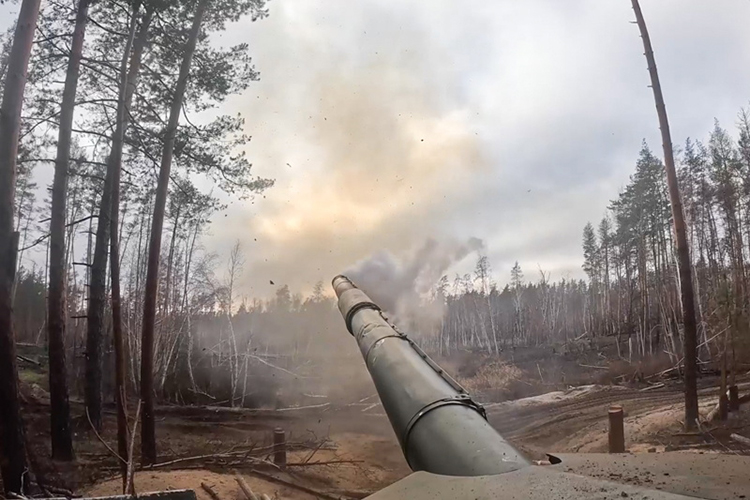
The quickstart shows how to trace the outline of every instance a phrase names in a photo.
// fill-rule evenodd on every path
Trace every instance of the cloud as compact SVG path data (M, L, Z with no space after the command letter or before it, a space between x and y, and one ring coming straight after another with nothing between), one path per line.
M502 286L514 261L520 261L530 279L538 265L558 276L581 277L580 231L587 221L597 222L630 175L643 137L658 151L659 134L639 38L628 2L575 1L481 2L416 1L273 0L270 18L257 23L237 23L220 41L226 44L249 40L262 80L243 94L227 101L225 109L244 113L253 140L247 150L259 175L277 178L276 186L253 204L236 202L214 227L206 246L225 254L237 237L246 242L248 265L241 289L248 296L271 295L268 279L304 291L381 250L401 259L428 241L463 241L473 236L484 239L497 280ZM750 48L745 42L745 19L750 18L750 3L707 3L694 0L642 1L649 24L676 142L707 135L715 116L730 128L737 112L749 100ZM465 272L474 266L465 262L447 270Z

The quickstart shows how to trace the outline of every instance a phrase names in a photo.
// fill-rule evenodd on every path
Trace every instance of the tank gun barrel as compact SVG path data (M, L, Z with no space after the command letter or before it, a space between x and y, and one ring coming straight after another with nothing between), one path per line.
M412 470L455 476L472 476L502 474L522 468L529 463L487 423L484 407L472 400L467 391L434 362L424 351L389 321L378 306L346 277L341 275L334 278L332 284L338 299L338 306L350 333L355 337L388 417L402 448L405 457Z

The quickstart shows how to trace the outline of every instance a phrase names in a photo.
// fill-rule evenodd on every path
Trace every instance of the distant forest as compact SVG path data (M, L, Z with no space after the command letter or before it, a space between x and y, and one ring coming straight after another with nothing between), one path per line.
M497 285L488 257L479 256L474 273L451 278L443 276L429 295L422 298L426 310L443 310L440 316L393 318L405 330L413 334L428 351L439 356L466 349L493 355L513 346L553 345L601 336L617 336L620 358L631 361L664 354L676 364L682 357L681 317L670 208L663 165L644 142L635 164L635 172L597 225L587 224L583 231L583 268L588 280L552 280L544 270L522 270L518 263L509 271L507 284ZM330 346L344 342L345 329L326 284L318 283L309 297L294 293L285 285L279 286L272 300L240 300L234 285L244 266L243 249L237 244L225 262L204 251L199 243L213 206L195 195L185 197L175 190L168 208L157 309L155 361L156 389L166 398L185 401L202 394L239 404L259 396L247 377L272 370L267 363L297 374L318 371L331 354ZM679 156L679 175L688 225L699 317L699 358L704 364L720 360L725 352L729 363L747 360L749 334L747 321L748 279L746 263L750 255L750 121L744 109L739 114L737 138L717 124L705 142L688 139ZM122 302L131 389L135 392L138 385L141 322L147 258L144 229L149 207L133 200L122 226ZM70 257L68 316L69 334L67 338L73 387L82 386L86 332L85 323L89 253ZM44 343L45 323L46 268L20 268L16 296L16 331L20 342ZM37 205L26 178L20 176L17 208L26 241L44 241L34 226L48 208ZM72 182L73 200L92 198L91 182ZM70 221L88 217L87 203L71 204ZM106 329L104 364L112 364L111 327ZM70 232L91 239L85 224Z

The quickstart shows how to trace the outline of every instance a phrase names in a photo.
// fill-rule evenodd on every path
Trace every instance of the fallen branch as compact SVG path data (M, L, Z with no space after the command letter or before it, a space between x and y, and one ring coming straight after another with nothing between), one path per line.
M239 474L235 475L235 479L239 485L245 496L247 500L259 500L258 496L252 491L246 481Z
M316 448L312 450L308 456L303 460L303 463L308 463L310 460L320 449L326 442L324 439Z
M107 449L110 453L112 455L116 458L123 463L127 463L123 458L108 445L100 435L93 424L91 420L88 408L85 409L85 410L88 421L94 433L97 438Z
M372 395L365 397L359 400L358 403L363 403L368 400L378 395L376 394L378 393L373 393Z
M741 435L734 433L730 435L730 439L744 445L744 446L749 447L750 447L750 438L745 437ZM287 464L290 465L292 464Z
M342 500L341 496L332 495L323 491L317 490L288 481L266 473L261 472L256 470L248 471L248 473L255 475L265 480L293 488L318 497L330 500Z
M369 490L358 490L338 489L333 490L329 490L329 494L337 495L354 499L363 499L375 493L375 491Z
M332 461L304 462L286 463L287 467L299 467L321 465L321 466L325 465L346 464L354 464L363 463L363 460L330 460Z
M201 482L201 486L209 495L212 499L213 500L221 500L221 499L218 495L212 488L212 487L207 484L203 482Z
M165 467L186 462L209 459L236 459L247 452L236 452L224 453L210 454L187 457L180 458L169 461L154 464L143 467L144 470L148 470ZM259 463L263 462L265 461L254 457L243 457L244 459Z
M716 438L709 430L703 429L699 420L700 419L696 419L696 423L699 430L704 434L704 439L706 434L708 436L712 439L727 451L732 453L738 456L738 453L730 448L721 441Z
M43 364L39 362L26 357L18 354L16 356L18 359L37 366L41 367L44 365Z
M258 457L266 454L273 449L273 445L258 447L253 443L249 449L236 450L236 446L222 452L194 456L178 457L172 460L144 466L142 469L147 470L166 467L173 465L202 460L221 459L241 459L248 460L254 463L268 464L269 462ZM324 440L319 444L314 447L303 442L291 442L287 443L287 450L292 451L304 450L335 449L337 448L331 445L328 441ZM249 455L254 452L254 455Z
M665 448L665 452L674 451L679 451L695 449L704 449L717 447L717 443L698 443L694 444L667 445Z
M295 407L277 408L279 409L259 408L227 407L221 406L163 406L159 408L161 414L172 414L176 413L181 414L189 414L201 412L236 414L265 415L274 414L278 412L282 412L329 407L332 404L329 402L319 404Z
M273 364L256 355L247 354L248 357L255 359L264 364L270 367L278 370L293 376L296 378L308 378L308 377L297 374L286 369Z
M300 410L317 408L321 408L330 406L330 403L324 403L320 404L312 405L297 407L293 407L281 408L274 410L279 412L284 411L289 411Z
M72 491L62 487L55 486L49 485L44 485L44 489L51 493L58 495L62 495L67 498L71 498L80 497L80 495L75 495Z
M647 380L654 378L660 378L669 374L673 372L678 371L681 367L682 362L683 364L684 357L678 361L676 365L672 367L655 374L646 377Z
M607 367L592 365L583 364L579 363L578 366L586 368L598 369L603 370L609 370L609 367Z
M646 392L652 390L663 388L665 387L665 384L664 383L660 383L658 384L652 385L648 387L642 389L641 388L639 392Z
M217 399L216 398L205 392L198 390L200 389L194 388L188 388L189 391L194 393L197 394L205 396L215 401Z

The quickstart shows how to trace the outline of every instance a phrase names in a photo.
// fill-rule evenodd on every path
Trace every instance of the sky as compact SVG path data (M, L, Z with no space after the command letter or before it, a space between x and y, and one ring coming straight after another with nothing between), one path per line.
M228 45L248 41L262 80L223 103L218 111L244 114L252 140L246 148L257 175L276 179L275 186L251 201L232 200L228 210L215 218L203 245L224 256L239 238L247 260L239 288L246 297L270 296L279 283L303 292L381 251L406 259L431 239L449 244L480 238L498 284L507 283L512 265L518 260L528 279L536 279L541 268L554 279L582 277L581 233L586 222L598 223L610 201L628 181L644 138L661 157L661 143L642 45L628 0L464 0L271 0L269 18L252 23L248 18L232 25L215 43ZM651 34L675 144L682 145L687 137L706 138L715 118L731 130L738 111L750 101L750 40L747 35L750 1L644 0L640 1ZM476 252L447 268L449 274L473 271Z
M465 241L472 237L483 240L497 283L504 284L516 259L529 279L537 279L540 267L555 278L582 277L581 233L585 222L601 220L608 204L626 184L644 139L661 156L659 130L643 50L630 4L627 0L427 1L272 0L268 19L234 25L221 39L227 43L249 41L262 80L225 104L245 114L252 140L248 150L258 175L276 178L276 185L252 204L233 204L226 217L212 227L206 246L220 252L239 237L249 260L243 283L247 294L267 294L270 280L303 290L319 279L326 280L379 250L406 257L430 239ZM733 127L738 110L750 101L750 42L746 31L750 1L642 0L642 8L650 29L676 146L689 137L705 138L717 117L725 127ZM471 254L448 272L470 272L477 257Z

